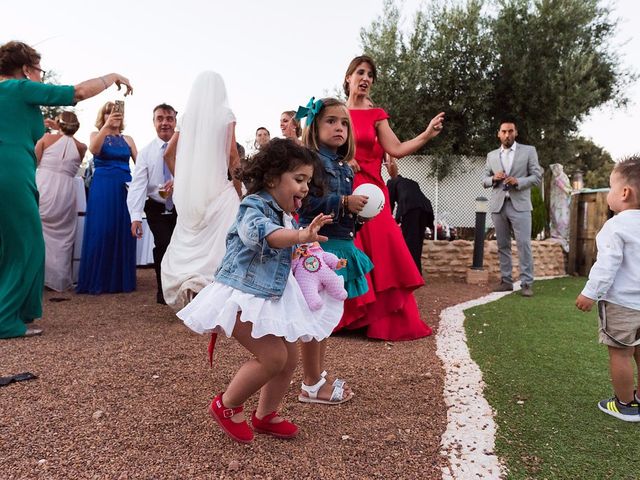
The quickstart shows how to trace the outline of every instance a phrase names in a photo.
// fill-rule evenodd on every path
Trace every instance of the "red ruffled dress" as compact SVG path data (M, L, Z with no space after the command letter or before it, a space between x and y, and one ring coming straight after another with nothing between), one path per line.
M356 236L355 243L373 262L374 268L368 276L369 292L356 298L346 300L344 314L336 330L366 328L367 337L389 340L411 340L431 335L432 329L422 321L412 290L424 285L424 281L415 264L403 238L401 230L393 218L389 205L389 194L381 175L382 161L384 151L378 142L375 123L380 120L389 119L388 115L383 109L375 108L363 110L350 110L356 144L355 157L362 170L355 174L353 189L364 183L372 183L380 187L384 193L386 200L384 208L376 217L365 224Z

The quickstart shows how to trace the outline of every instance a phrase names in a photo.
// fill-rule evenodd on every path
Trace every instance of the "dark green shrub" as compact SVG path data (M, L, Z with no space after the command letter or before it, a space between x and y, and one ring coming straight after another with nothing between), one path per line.
M532 223L531 236L533 240L545 229L547 216L547 210L539 187L535 186L531 190L531 199L533 208L532 215Z

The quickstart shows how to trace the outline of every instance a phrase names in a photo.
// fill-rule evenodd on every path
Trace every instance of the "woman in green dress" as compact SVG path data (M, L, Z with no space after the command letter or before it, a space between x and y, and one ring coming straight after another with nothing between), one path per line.
M40 66L40 55L31 47L21 42L12 41L0 46L0 196L4 204L0 209L0 339L41 334L41 329L27 328L27 324L42 316L42 294L44 282L44 255L45 249L38 207L38 195L35 179L36 159L33 146L45 132L40 106L73 105L79 101L95 96L113 84L126 86L125 96L133 91L127 78L113 73L85 81L75 86L63 86L42 84L45 72Z

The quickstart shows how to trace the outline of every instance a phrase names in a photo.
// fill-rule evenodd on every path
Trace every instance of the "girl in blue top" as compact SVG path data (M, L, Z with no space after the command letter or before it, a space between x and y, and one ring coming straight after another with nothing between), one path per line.
M323 249L347 260L346 268L339 269L335 272L344 277L349 299L363 294L369 290L365 275L374 267L367 255L355 247L354 240L359 214L367 202L367 196L352 195L353 172L348 163L354 156L355 142L349 113L345 104L334 98L325 98L314 103L313 97L307 106L299 109L298 116L307 118L303 136L303 143L316 152L321 163L325 186L324 195L312 191L307 202L300 211L300 224L305 225L310 224L315 216L321 213L332 215L334 221L321 227L320 234L330 238L323 245ZM301 349L304 374L299 401L306 403L339 404L352 398L353 393L343 380L327 378L324 362L327 344L325 340L318 342L313 341L303 344Z
M309 184L314 182L314 169L318 162L312 152L290 140L274 139L258 152L242 173L247 189L247 196L242 200L235 222L227 234L226 251L213 283L203 289L191 303L177 314L188 327L199 333L223 333L233 337L255 357L243 364L225 390L214 398L209 408L210 414L231 438L246 443L254 438L242 412L244 402L260 389L258 404L250 419L255 431L283 438L292 438L299 432L296 425L278 416L277 410L288 388L297 363L296 341L324 340L338 323L342 314L343 302L325 296L325 307L318 313L311 312L291 271L292 253L297 244L327 240L317 231L332 220L330 215L318 214L306 228L298 230L292 216L309 192Z

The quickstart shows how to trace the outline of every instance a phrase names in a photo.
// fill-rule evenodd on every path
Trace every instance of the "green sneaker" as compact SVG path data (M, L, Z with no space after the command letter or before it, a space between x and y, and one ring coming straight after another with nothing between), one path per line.
M621 420L628 422L640 422L640 405L635 400L627 405L621 404L615 395L613 398L601 400L598 404L598 408L605 413Z

